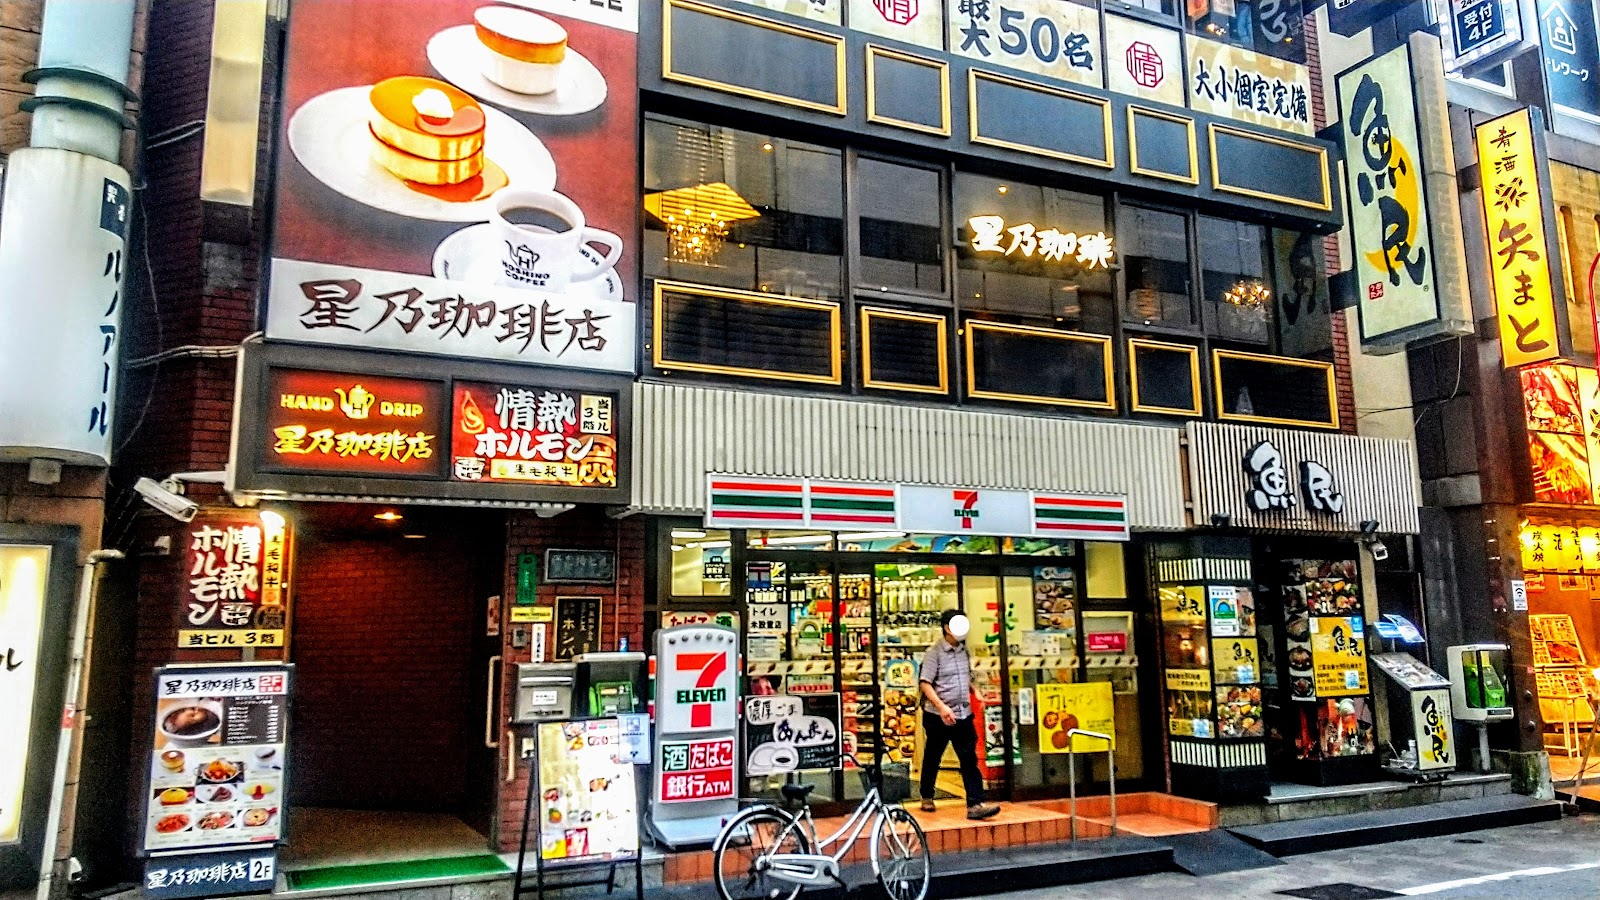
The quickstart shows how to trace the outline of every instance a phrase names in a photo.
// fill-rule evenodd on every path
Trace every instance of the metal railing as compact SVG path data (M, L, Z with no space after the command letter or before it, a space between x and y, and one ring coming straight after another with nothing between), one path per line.
M1081 735L1087 738L1099 739L1105 743L1104 751L1107 755L1109 787L1110 834L1115 837L1117 816L1116 799L1116 783L1113 738L1109 735L1083 729L1074 728L1067 731L1069 756L1070 840L1077 841L1077 831L1076 737Z

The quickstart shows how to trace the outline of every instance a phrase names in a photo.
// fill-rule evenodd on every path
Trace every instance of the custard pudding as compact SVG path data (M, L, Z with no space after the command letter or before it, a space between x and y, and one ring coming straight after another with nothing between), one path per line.
M530 11L501 6L489 6L478 9L473 16L477 38L485 46L483 75L490 81L510 91L531 95L548 94L556 89L561 65L566 56L568 35L565 28L551 19Z

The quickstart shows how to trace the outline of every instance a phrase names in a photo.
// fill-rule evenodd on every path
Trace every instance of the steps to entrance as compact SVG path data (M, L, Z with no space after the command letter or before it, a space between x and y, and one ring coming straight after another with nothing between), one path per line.
M1279 857L1314 852L1558 820L1563 815L1560 803L1513 794L1394 809L1381 810L1230 828L1230 832L1265 852Z
M1330 787L1320 787L1291 784L1275 784L1265 803L1224 807L1220 810L1220 826L1229 828L1415 806L1511 794L1511 780L1508 774L1456 773L1441 781L1429 783L1387 781Z

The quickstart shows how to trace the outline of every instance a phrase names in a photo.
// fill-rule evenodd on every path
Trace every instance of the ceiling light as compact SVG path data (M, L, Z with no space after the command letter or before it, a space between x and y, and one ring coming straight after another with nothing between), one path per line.
M388 523L398 522L403 519L403 515L392 510L386 510L373 516L374 519Z
M707 536L706 532L702 530L673 529L671 533L673 538L696 539L703 538Z
M423 539L427 537L427 535L420 533L412 533L408 534L404 534L402 538L409 539Z

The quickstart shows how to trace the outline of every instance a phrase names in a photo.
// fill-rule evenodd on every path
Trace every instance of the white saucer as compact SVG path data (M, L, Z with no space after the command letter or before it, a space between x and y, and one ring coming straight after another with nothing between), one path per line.
M462 25L443 30L430 39L426 49L429 60L444 79L478 98L503 107L545 115L573 115L588 112L600 106L607 96L607 86L602 73L586 58L568 46L555 91L548 94L534 95L515 92L489 81L482 73L484 55L490 52L478 39L473 25Z
M288 125L289 144L296 158L314 177L342 195L379 209L412 218L451 222L485 222L492 216L492 196L469 202L449 202L414 191L371 159L370 85L337 89L312 98L295 111ZM546 147L525 127L500 110L485 106L485 155L506 172L510 187L552 191L556 178L555 163Z
M432 267L435 278L481 285L496 285L497 254L493 252L495 246L494 223L482 223L456 231L439 244L433 257ZM571 283L564 292L571 296L599 300L621 301L625 298L621 280L614 269L601 276L585 281ZM594 268L601 267L604 260L589 247L581 246L579 252L584 262Z

